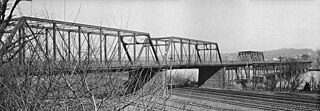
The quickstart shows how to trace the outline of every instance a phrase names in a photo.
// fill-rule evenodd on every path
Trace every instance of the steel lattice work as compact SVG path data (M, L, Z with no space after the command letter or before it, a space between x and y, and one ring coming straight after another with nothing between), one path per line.
M238 58L237 58L239 62L264 62L264 57L263 52L249 51L243 51L238 53Z
M154 46L156 50L156 55L158 55L159 59L162 63L163 64L169 64L170 61L171 63L172 64L179 64L183 65L187 64L191 65L196 64L218 64L222 63L220 52L218 46L218 44L214 42L205 41L190 39L178 37L163 37L159 38L151 38L155 45Z
M13 20L12 25L14 27L11 33L16 33L14 39L19 39L20 42L17 45L16 50L22 50L18 53L20 62L35 61L47 61L52 60L58 62L68 62L93 66L100 66L104 64L110 66L124 66L138 64L138 61L142 61L138 58L143 55L142 50L144 46L149 46L148 50L144 50L146 52L154 52L155 50L151 41L149 33L119 29L97 26L75 23L52 20L28 17L21 17ZM152 56L154 59L152 63L157 65L158 61L157 56L151 53L147 56ZM135 52L140 52L140 56Z
M169 65L169 61L174 65L209 64L222 63L221 57L217 43L191 39L175 37L151 38L149 33L127 30L105 27L68 22L28 17L13 18L12 25L12 29L10 32L14 35L13 39L17 39L19 41L14 50L19 53L16 60L22 63L33 61L33 63L38 62L39 67L47 67L53 61L60 64L80 64L91 67L110 67L137 66L156 66L160 65L165 66Z

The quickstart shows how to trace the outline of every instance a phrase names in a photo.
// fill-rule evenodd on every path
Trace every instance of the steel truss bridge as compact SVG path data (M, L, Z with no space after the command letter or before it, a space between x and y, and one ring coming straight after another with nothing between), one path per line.
M229 79L229 72L235 71L234 75L243 72L237 70L245 70L244 72L252 70L255 72L265 70L264 72L277 69L277 67L288 65L288 63L278 62L266 62L262 53L249 51L239 53L238 62L224 62L221 58L220 51L217 43L212 42L179 37L163 37L151 38L150 33L113 28L61 21L29 17L22 17L13 19L3 36L9 38L9 43L3 44L2 42L2 47L12 46L14 47L8 47L5 60L14 60L9 64L14 64L16 70L34 69L34 72L45 71L61 73L61 70L70 71L113 71L126 70L130 72L129 79L133 79L133 83L140 82L145 83L150 80L156 72L170 68L173 69L178 69L199 68L199 79L198 81L200 85L204 84L213 74L218 73L222 74L220 70L225 68L224 72L228 72ZM296 61L295 70L305 70L312 63L309 61ZM129 90L136 90L137 88L131 84L128 84ZM250 73L246 73L246 78L251 78ZM140 71L140 75L136 76L137 75Z
M164 67L170 64L175 66L182 65L187 66L205 64L221 64L222 62L221 57L217 43L178 37L167 37L151 38L149 33L120 29L98 26L76 23L29 17L14 18L6 34L18 42L12 43L17 46L10 50L18 50L17 58L15 60L20 63L33 62L39 62L39 67L45 67L50 66L53 61L59 64L84 64L88 67L103 67L107 66L114 67L136 67L147 66ZM15 53L10 53L7 55L12 55Z
M4 35L14 42L10 43L15 47L11 47L7 57L15 57L14 60L18 64L36 64L38 69L51 69L55 66L62 66L66 69L81 68L88 68L92 69L96 68L115 69L122 69L146 67L157 68L165 68L170 67L175 69L184 68L197 68L205 66L221 66L236 67L252 65L269 65L284 64L277 62L268 62L264 61L264 57L262 52L247 51L239 52L238 58L238 62L231 63L222 61L219 49L218 44L214 42L178 37L163 37L151 38L149 33L91 25L69 22L29 17L20 17L12 20ZM300 61L300 63L312 63L309 61Z

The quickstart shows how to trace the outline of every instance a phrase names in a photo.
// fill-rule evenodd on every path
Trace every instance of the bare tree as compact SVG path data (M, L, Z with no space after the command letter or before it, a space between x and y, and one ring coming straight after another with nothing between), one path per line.
M310 56L311 55L306 54L302 54L301 57L302 60L309 60Z
M174 83L171 83L180 87L183 86L181 87L186 86L191 86L196 85L195 79L194 81L192 75L187 75L179 73L175 73L177 74L172 75L172 82Z
M26 44L25 50L29 50L29 55L23 64L19 64L18 61L12 61L7 63L1 67L1 74L6 74L6 82L1 82L2 87L0 92L2 96L0 102L0 109L7 110L85 110L119 110L129 108L138 104L142 101L149 100L149 103L159 100L164 94L160 92L163 90L161 79L152 79L149 81L134 81L142 77L144 68L131 71L132 72L124 71L115 72L111 71L103 71L106 69L94 69L91 65L98 65L93 62L97 60L94 59L88 62L85 60L80 64L69 62L65 60L59 61L55 61L51 58L47 58L49 62L48 70L43 70L44 66L48 64L46 61L36 61L36 58L40 58L43 52L32 46L32 42ZM133 84L132 87L140 87L147 83L145 82L149 82L148 86L141 88L138 92L137 90L132 93L128 93L128 87L124 84ZM128 77L128 73L134 74L136 78L129 78ZM149 107L155 104L149 104L143 107ZM36 45L43 46L44 44L40 42ZM70 67L74 69L68 70L65 69ZM88 53L95 55L93 51ZM104 67L110 67L111 65L103 66ZM78 70L79 67L84 70ZM159 72L155 70L155 74ZM99 65L96 67L103 67ZM71 59L77 59L75 57ZM147 66L145 69L148 70Z
M12 26L13 24L11 20L12 19L14 10L21 0L15 0L15 1L11 7L10 4L9 0L1 0L0 5L0 25L1 23L0 30L0 66L1 66L9 61L10 61L13 59L20 49L16 49L19 40L15 39L14 39L17 29L13 27L12 29Z
M303 83L304 77L303 79L303 74L298 72L298 70L297 72L298 66L297 59L293 58L287 58L286 61L287 67L283 70L283 74L284 73L282 78L284 78L285 83L284 87L285 85L285 90L290 91L296 91L299 86Z
M107 69L112 66L112 63L98 64L94 62L100 59L95 56L98 49L92 46L90 51L83 55L94 55L85 57L85 60L78 62L76 56L71 56L70 61L62 54L65 48L57 48L60 56L58 61L46 54L45 47L45 39L38 37L44 34L45 29L32 29L32 26L26 26L22 32L18 29L24 23L12 19L14 9L21 0L16 0L13 5L9 5L9 0L2 0L0 10L1 25L0 30L0 110L96 110L118 110L140 107L142 102L153 103L160 99L164 96L162 83L158 76L150 78L146 81L135 81L135 78L130 78L126 80L123 78L128 78L128 73L135 74L137 78L141 78L144 70L148 70L148 66L143 68L129 71L129 68L122 71L108 71ZM138 88L132 93L128 93L128 88L125 84L133 84L132 87L144 87ZM68 42L64 38L67 34L62 32L58 33L62 43ZM142 108L152 109L153 104L143 104ZM18 57L20 53L27 54L22 60ZM161 70L155 70L149 73L157 75ZM111 53L111 57L116 57L115 53ZM109 46L115 46L112 42ZM98 67L105 67L106 69L101 69ZM149 85L144 86L145 83ZM93 66L98 68L93 68Z
M315 61L316 61L317 65L317 68L320 68L320 50L317 50L316 52L318 56Z
M311 92L312 91L316 92L320 90L318 87L319 83L315 80L315 76L312 72L311 74L310 81Z
M17 28L15 27L13 22L11 21L13 17L13 13L17 5L19 4L20 0L15 0L12 5L12 1L6 0L1 0L0 3L0 66L1 70L0 77L0 89L1 87L0 94L0 99L1 97L0 103L0 107L1 109L5 109L9 108L11 110L15 110L17 109L11 107L21 107L19 106L15 106L15 104L9 99L18 99L19 95L17 91L17 86L15 85L15 81L10 81L12 77L16 76L11 74L11 73L16 73L14 72L16 71L11 69L17 68L19 67L9 67L10 65L15 63L10 63L18 53L21 49L17 48L18 44L20 40L19 39L15 39L14 37L17 31ZM10 98L8 99L3 99L5 98ZM17 23L20 24L22 23ZM13 94L15 95L10 95Z

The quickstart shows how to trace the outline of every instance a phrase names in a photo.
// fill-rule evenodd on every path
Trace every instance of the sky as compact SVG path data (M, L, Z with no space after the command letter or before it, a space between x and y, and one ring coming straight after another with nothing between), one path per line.
M248 50L257 51L263 51L284 48L310 48L314 50L320 49L320 0L32 0L32 2L21 2L16 11L16 16L29 16L54 19L95 25L132 30L150 33L152 37L158 37L175 36L217 42L222 53L236 52Z

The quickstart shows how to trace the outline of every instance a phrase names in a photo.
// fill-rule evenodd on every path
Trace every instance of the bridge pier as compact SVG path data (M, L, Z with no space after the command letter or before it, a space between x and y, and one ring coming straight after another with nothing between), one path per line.
M225 67L219 66L202 66L200 67L199 68L198 85L199 87L210 88L224 88L225 86L225 71L226 71Z
M161 69L159 68L139 68L135 70L129 72L129 78L127 82L125 84L126 90L127 88L126 94L130 94L135 92L142 88L145 84L149 81L159 72L160 72Z

